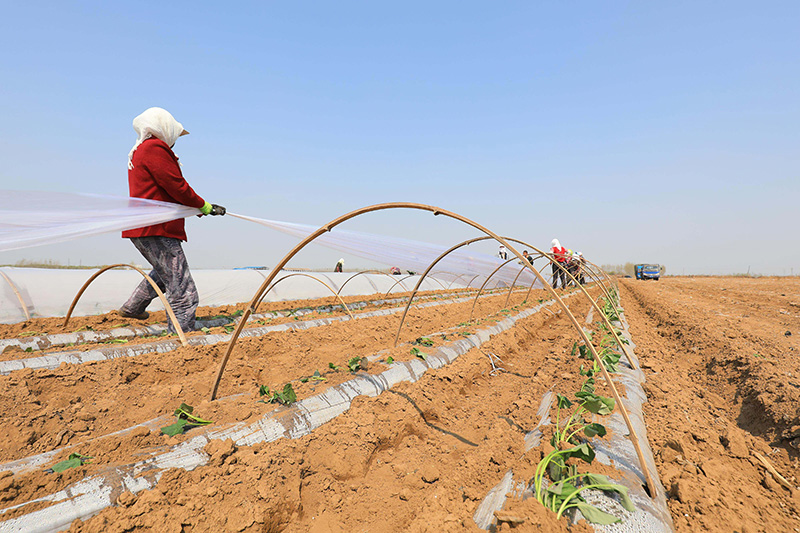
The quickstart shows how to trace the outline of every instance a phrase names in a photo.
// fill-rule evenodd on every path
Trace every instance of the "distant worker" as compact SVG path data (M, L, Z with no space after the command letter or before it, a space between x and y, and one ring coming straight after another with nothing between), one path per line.
M530 255L529 254L527 250L524 250L522 254L525 259L532 265L534 260L533 261L533 257Z
M401 275L402 273L399 267L396 266L392 266L390 269L390 274L393 275Z
M579 267L577 253L568 248L567 253L567 271L569 275L568 277L567 284L569 286L577 286L578 272Z
M128 157L128 171L129 193L132 198L142 198L180 204L198 208L203 215L226 215L225 207L209 203L195 193L183 177L177 157L172 150L177 138L189 133L166 110L154 107L148 109L133 120L133 127L138 137ZM153 268L149 275L165 294L183 332L196 330L195 315L200 300L180 241L187 241L183 217L175 220L122 232L122 237L130 240ZM148 319L147 307L157 295L147 280L142 280L128 300L117 312L124 318ZM168 328L170 332L175 333L173 325L170 321Z
M508 254L506 249L504 245L500 245L499 248L498 256L500 259L507 260L508 258Z
M583 257L582 252L576 252L577 273L576 277L581 285L585 285L585 269L586 261Z
M562 288L566 288L567 250L563 247L561 245L558 239L553 239L551 243L551 254L553 255L552 270L552 286L554 289L558 288L558 280L560 279Z
M344 259L340 258L337 262L334 269L334 272L339 272L339 273L343 272Z

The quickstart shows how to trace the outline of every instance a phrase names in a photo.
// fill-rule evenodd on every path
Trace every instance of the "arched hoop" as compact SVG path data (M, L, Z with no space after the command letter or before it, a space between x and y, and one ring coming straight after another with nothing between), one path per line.
M467 283L466 287L468 288L470 287L472 282L482 274L477 274Z
M342 289L346 286L348 282L357 277L361 275L368 274L379 274L384 275L390 277L394 282L395 278L391 275L383 271L377 270L366 270L357 273L353 275L343 282L342 284L336 292L337 295L341 294ZM377 291L377 287L373 284L373 286Z
M624 353L629 364L633 369L638 369L628 351L608 319L597 304L566 268L565 268L552 257L536 247L521 240L505 237L504 239L530 248L540 256L535 259L543 257L548 259L551 264L557 264L576 285L582 292L605 323L620 350ZM408 301L399 325L394 344L396 346L408 311L416 293L427 273L440 261L455 250L473 243L494 238L489 236L484 236L467 240L452 247L444 252L431 263L418 281ZM504 266L515 259L512 259L506 261L496 268L487 278L479 290L473 302L469 320L471 321L476 302L491 277ZM539 279L544 283L539 272L528 261L524 261L523 268L529 268L534 271ZM611 300L610 294L598 276L596 280L609 300ZM525 298L527 299L536 281L533 282ZM546 285L552 294L556 295L555 290Z
M160 299L175 330L181 342L182 346L188 346L185 335L171 307L164 294L158 286L150 276L137 266L124 264L114 264L103 268L93 274L83 285L74 298L65 317L63 326L67 326L73 311L81 296L92 282L100 275L109 270L116 268L130 268L140 273L148 282L154 290Z
M411 277L413 277L413 275L408 275L404 277L403 277L395 282L387 291L384 296L388 296L391 292L393 288L399 284L405 290L403 291L407 291L406 287L402 282L407 279Z
M526 270L526 266L523 266L518 273L515 278L508 292L507 297L504 303L503 308L507 308L513 289L520 275ZM537 260L543 256L543 254L539 254L538 256L532 259L533 261ZM532 288L535 283L532 283L530 288L532 289ZM528 256L531 257L533 256ZM526 299L527 301L527 296Z
M468 322L471 322L475 307L478 300L484 289L493 276L500 270L507 265L518 258L515 257L507 260L500 265L493 271L489 275L483 283L479 289L473 301L473 303L468 320ZM523 269L527 268L527 266L523 266ZM513 287L513 284L510 289L510 291ZM482 241L486 239L481 238ZM398 332L398 338L399 336L399 330Z
M286 279L296 276L306 277L317 281L329 289L333 295L337 298L352 321L354 317L348 307L340 296L330 285L315 277L305 273L296 272L288 274L274 282L267 290L265 290L258 302L256 302L253 312L256 310L268 293L271 290L279 283Z
M527 263L527 259L508 242L496 233L468 218L440 208L423 204L399 202L372 205L349 212L333 220L310 234L284 256L255 294L232 336L222 360L212 389L211 400L215 399L223 373L238 338L248 317L253 312L252 307L280 270L302 249L321 235L348 220L370 212L389 209L414 209L432 212L434 216L443 215L471 226L510 250L521 262ZM616 387L603 361L585 331L569 308L552 287L545 285L570 321L590 351L614 397L628 429L652 498L657 495L656 486L651 477L640 446L638 437ZM526 265L544 285L544 279L538 270L529 263Z
M0 274L5 280L12 289L21 305L27 320L31 320L31 316L29 311L20 293L15 285L7 275L0 269Z
M428 278L432 280L437 282L443 290L447 290L447 286L446 288L443 283L437 278L432 275L429 275ZM436 272L439 273L449 273L447 272Z
M462 274L457 276L448 284L448 285L447 289L449 290L456 281L465 276L470 275L468 274ZM477 276L478 275L474 276L477 277Z

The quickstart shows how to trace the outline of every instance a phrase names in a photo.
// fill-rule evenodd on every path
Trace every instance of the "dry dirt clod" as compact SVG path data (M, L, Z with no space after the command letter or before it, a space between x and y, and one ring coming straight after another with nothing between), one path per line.
M506 522L512 524L521 524L525 522L525 518L518 516L507 511L497 510L493 512L495 517L499 522Z
M236 447L232 439L223 440L211 440L204 448L204 450L210 457L208 464L210 466L218 466L222 464L224 460L234 453L236 452Z
M428 464L423 467L421 474L422 480L426 483L431 484L439 480L439 474L437 470L430 464Z
M735 427L729 427L725 435L721 436L720 439L722 443L734 457L745 458L749 456L749 453L743 432L739 429Z
M117 499L117 505L128 508L136 502L137 498L133 493L129 491L124 491Z

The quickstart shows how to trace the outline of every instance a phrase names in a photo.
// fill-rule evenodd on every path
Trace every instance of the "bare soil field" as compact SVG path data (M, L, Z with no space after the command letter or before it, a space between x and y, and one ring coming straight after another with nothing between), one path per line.
M677 531L800 531L800 463L800 281L796 278L694 278L665 278L658 282L626 279L620 281L621 299L647 380L645 387L649 402L644 409L649 439L657 460L660 478L671 495L669 503ZM761 454L795 489L784 488L754 454Z
M417 382L403 382L377 397L357 396L348 411L303 437L239 447L231 441L213 441L205 447L209 462L190 471L174 468L165 471L155 489L115 495L115 505L69 527L73 532L174 531L479 531L472 517L482 499L510 468L520 480L531 478L548 445L525 452L523 436L536 425L539 402L547 391L567 393L580 383L579 362L570 352L578 336L563 314L555 306L536 313L441 368L428 370ZM669 505L677 531L800 531L800 492L784 488L754 453L772 465L790 486L798 486L800 431L800 318L800 281L783 279L666 278L657 283L620 279L620 297L647 381L644 413L660 476L670 496ZM374 316L307 329L240 339L223 379L218 402L207 401L225 343L81 364L63 364L55 370L20 370L0 378L0 461L4 462L64 448L43 469L15 474L0 472L0 521L50 505L45 501L14 507L63 489L84 478L132 462L145 453L187 442L199 428L171 437L143 427L122 435L104 436L170 413L183 401L193 406L196 414L220 427L242 421L251 423L282 407L263 402L259 386L277 390L289 381L301 400L362 374L377 374L389 368L389 360L406 361L453 341L549 298L544 291L535 291L523 304L524 292L515 293L505 309L505 293L480 299L472 322L468 320L472 301L412 309L397 348L392 347L400 315ZM592 531L584 520L570 526L533 500L510 500L505 508L523 523L501 522L500 531ZM43 470L75 451L94 457L89 463L55 474ZM55 333L60 325L41 322L7 328L5 337L25 331ZM90 317L70 322L69 332L89 324L98 330L117 323L113 317ZM591 307L583 298L569 298L570 309L582 319ZM355 373L348 372L347 361L377 355ZM320 302L281 302L280 309L316 305ZM493 356L501 358L503 371L492 369ZM426 335L433 345L409 344ZM325 380L304 380L318 371ZM600 472L615 477L611 466Z

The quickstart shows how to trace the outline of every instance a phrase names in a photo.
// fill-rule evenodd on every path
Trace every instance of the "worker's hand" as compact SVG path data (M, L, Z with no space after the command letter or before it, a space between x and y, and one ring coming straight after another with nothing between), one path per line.
M207 202L200 208L202 214L197 216L211 215L214 216L221 216L226 214L226 210L225 207L215 204L211 204Z

